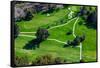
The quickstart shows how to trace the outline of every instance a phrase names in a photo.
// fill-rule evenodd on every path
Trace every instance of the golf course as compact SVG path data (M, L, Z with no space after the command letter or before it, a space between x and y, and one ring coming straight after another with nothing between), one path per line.
M70 5L68 6L63 8L59 8L59 10L52 10L54 11L48 14L46 13L39 12L35 14L33 14L34 16L31 20L27 21L23 20L15 22L19 29L19 33L17 37L16 39L15 37L15 45L14 43L15 49L14 47L15 53L15 57L20 58L20 63L21 61L21 58L25 57L24 61L22 60L23 62L27 61L27 64L25 65L32 65L33 62L37 60L35 59L42 56L48 55L52 56L54 58L58 57L65 61L62 63L78 63L80 62L80 58L85 62L93 62L97 61L96 55L97 39L97 30L92 28L89 28L85 25L86 21L82 16L78 15L79 11L80 11L82 6L78 6ZM38 29L38 28L42 28L46 29L49 33L49 36L43 41L39 44L39 48L32 49L28 49L22 48L32 40L37 38L36 34ZM83 36L81 35L85 35L85 39L82 43L81 41L81 46L80 48L80 44L76 45L78 46L72 46L72 45L65 47L63 46L68 43L67 41L71 40L71 41L77 37L78 36ZM92 7L94 11L95 9L96 11L96 7ZM16 63L14 64L18 63L19 62L15 61ZM92 6L87 6L90 7ZM81 48L81 50L79 49ZM43 65L45 65L44 63ZM22 65L18 65L20 66Z

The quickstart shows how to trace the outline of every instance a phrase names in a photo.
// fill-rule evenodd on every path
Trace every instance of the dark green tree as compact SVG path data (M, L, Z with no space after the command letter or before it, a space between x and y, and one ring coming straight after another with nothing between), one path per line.
M64 47L68 47L68 46L72 45L72 41L68 40L64 46Z
M35 49L40 47L40 43L47 39L49 35L49 33L47 29L43 28L38 28L38 29L35 35L36 35L36 38L28 42L23 48L24 49Z
M83 36L77 36L73 39L75 40L70 41L69 39L67 42L64 46L64 47L73 46L74 47L78 45L85 40L85 35L81 35Z
M48 30L44 28L39 28L36 33L37 34L35 34L37 39L40 40L46 40L48 38L49 34Z
M85 35L82 35L80 38L80 42L83 42L85 39Z
M32 12L28 9L26 9L24 10L25 14L24 20L28 21L32 19L33 17Z
M85 23L87 27L96 29L97 27L97 12L96 7L92 7L88 6L90 7L84 6L82 6L80 10L79 15L80 16L85 20Z
M96 11L91 13L90 13L87 18L87 24L86 22L87 26L88 26L95 29L97 28L97 16Z
M79 36L75 36L77 37L72 41L71 45L72 43L72 46L76 46L79 45L80 41L80 37Z

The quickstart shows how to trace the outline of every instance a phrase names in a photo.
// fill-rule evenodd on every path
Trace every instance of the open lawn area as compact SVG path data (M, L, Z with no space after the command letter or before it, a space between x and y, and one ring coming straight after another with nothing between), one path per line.
M81 6L68 6L70 7L60 9L57 11L55 11L48 16L45 14L38 13L36 14L35 15L32 19L33 20L28 21L24 21L16 22L16 23L19 27L19 32L20 32L18 36L15 40L15 56L24 57L22 56L27 56L30 62L30 65L32 61L35 61L38 56L42 56L48 54L52 55L54 58L59 57L67 61L65 63L81 62L80 61L80 45L79 45L76 47L68 46L70 47L64 47L64 46L67 42L68 40L72 40L77 36L79 35L80 36L84 34L86 35L86 37L84 41L82 43L82 59L86 62L96 61L96 45L97 47L96 40L97 39L96 36L97 34L96 29L92 29L87 27L84 23L82 24L79 23L81 22L85 22L83 18L81 16L77 16L67 20L66 21L65 23L58 24L50 27L50 28L47 29L50 35L46 40L40 43L40 47L34 50L35 49L23 49L24 46L32 40L36 38L36 36L35 34L38 28L45 25L46 26L51 25L55 23L55 21L57 21L63 17L66 16L67 19L68 15L69 13L70 15L70 11L67 9L70 8L74 10L70 10L74 12L74 13L79 11L80 7ZM68 32L70 31L73 32L69 35L65 34Z

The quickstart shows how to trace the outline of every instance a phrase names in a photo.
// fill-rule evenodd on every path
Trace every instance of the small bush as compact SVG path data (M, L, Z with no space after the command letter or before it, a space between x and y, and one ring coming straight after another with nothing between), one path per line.
M85 35L81 35L83 36L76 36L72 41L68 40L67 42L64 46L64 47L73 46L74 47L78 45L85 40Z
M64 47L68 47L72 45L72 41L68 40L66 44L65 43Z
M33 17L32 12L27 9L25 10L24 10L26 14L24 18L24 20L28 21L32 19Z
M53 63L53 59L51 55L46 55L42 56L40 58L40 56L36 58L36 60L32 62L32 65L41 65L52 64Z
M21 56L23 57L16 56L15 59L15 66L25 66L29 65L29 60L27 56Z
M70 30L65 34L68 35L72 34L72 30Z
M67 61L65 60L64 60L59 57L58 57L54 59L54 63L57 64L65 63Z
M82 25L84 23L81 21L77 24Z
M49 55L40 56L42 57L37 57L35 61L32 62L32 65L43 65L52 64L56 64L65 63L66 61L61 59L60 57L54 58L52 57L54 56L52 56L48 54Z

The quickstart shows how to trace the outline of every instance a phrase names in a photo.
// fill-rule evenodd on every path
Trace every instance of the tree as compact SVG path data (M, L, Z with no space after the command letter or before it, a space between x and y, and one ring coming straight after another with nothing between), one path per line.
M67 47L71 45L72 43L72 41L68 40L64 46L65 47Z
M97 27L97 14L96 7L90 7L82 6L79 13L79 16L83 16L81 17L85 20L86 24L87 27L96 29Z
M14 38L18 38L17 37L19 33L19 28L16 23L15 25L14 23Z
M40 47L40 43L48 38L49 34L48 30L44 28L38 28L38 29L35 35L37 36L35 37L37 38L33 39L26 44L23 48L24 49L35 49Z
M85 8L87 7L82 6L79 13L81 16L86 15L88 12L89 11Z
M67 43L69 45L71 45L72 41L68 40Z
M72 30L70 30L65 34L68 35L72 34Z
M95 30L97 27L97 15L95 10L94 12L90 13L87 18L87 23L86 24L90 27L94 28Z
M75 46L79 45L80 41L80 37L78 36L76 36L76 37L72 42L71 44L74 46Z
M85 35L81 35L83 36L77 36L73 39L75 40L70 41L69 39L67 42L64 46L65 47L71 46L70 45L74 47L78 45L85 40Z
M83 42L85 39L85 35L84 35L80 37L80 42Z
M33 15L32 15L31 11L30 11L27 9L25 9L24 12L25 12L25 16L24 20L28 21L32 19Z
M39 28L36 33L37 34L35 34L37 39L40 40L46 40L48 38L49 34L48 30L44 28Z

